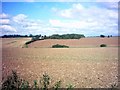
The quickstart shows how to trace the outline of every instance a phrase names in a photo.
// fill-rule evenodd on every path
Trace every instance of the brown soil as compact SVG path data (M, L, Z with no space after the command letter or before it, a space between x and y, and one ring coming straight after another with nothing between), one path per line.
M79 88L90 88L90 87L94 88L111 87L111 85L118 84L118 49L117 47L97 48L65 48L61 49L43 48L21 48L11 47L13 48L7 47L3 47L2 52L2 76L4 77L3 80L11 71L12 70L17 70L18 74L24 79L29 81L32 85L33 84L33 80L40 80L40 78L46 71L51 78L51 82L52 84L57 81L60 80L62 81L62 87L65 87L67 83L68 84L72 84ZM40 41L43 42L45 41Z
M96 38L88 38L74 39L68 39L64 40L60 39L61 40L57 39L52 39L42 40L36 41L30 44L29 45L30 49L31 48L35 47L33 48L46 47L52 47L52 45L59 44L66 45L70 47L98 47L102 44L107 44L107 46L120 46L120 44L118 44L118 37L113 37L109 38L105 37L107 38L94 37Z

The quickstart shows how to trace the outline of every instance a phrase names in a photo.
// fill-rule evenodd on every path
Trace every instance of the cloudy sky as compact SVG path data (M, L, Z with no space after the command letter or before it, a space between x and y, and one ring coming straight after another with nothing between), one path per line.
M45 2L38 0L20 0L22 2L14 2L17 0L8 0L3 0L2 5L2 11L0 14L0 35L9 34L23 34L21 35L30 34L40 34L45 35L58 34L75 33L79 34L83 34L86 36L97 36L101 34L108 35L118 35L118 0L93 0L91 3L90 0L86 0L83 2L78 2L78 0L76 0L76 2L72 0L66 0L70 2L66 2L65 0L57 0L57 2L54 1L56 0L52 0L55 2L50 2L50 0L46 0L46 2ZM35 2L38 1L40 2Z

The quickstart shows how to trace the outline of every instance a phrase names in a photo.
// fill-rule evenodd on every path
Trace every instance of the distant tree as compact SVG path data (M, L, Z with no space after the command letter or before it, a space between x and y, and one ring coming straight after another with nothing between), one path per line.
M33 37L32 33L31 35L30 33L29 37Z
M108 34L108 39L110 37Z
M47 37L48 36L44 35L44 39L47 39Z
M28 37L26 34L24 37Z
M100 35L101 38L104 38L106 36L104 35Z

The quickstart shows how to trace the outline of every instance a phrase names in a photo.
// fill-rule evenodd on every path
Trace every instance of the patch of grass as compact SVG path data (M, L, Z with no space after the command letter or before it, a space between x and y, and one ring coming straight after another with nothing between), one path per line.
M52 48L69 48L69 46L57 44L55 45L53 45Z

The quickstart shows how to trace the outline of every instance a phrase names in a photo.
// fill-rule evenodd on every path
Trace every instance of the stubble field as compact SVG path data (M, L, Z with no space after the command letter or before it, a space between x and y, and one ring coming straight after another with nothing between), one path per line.
M35 80L40 80L40 77L45 73L47 73L51 78L51 82L52 84L57 81L60 80L62 81L62 87L65 87L66 84L71 84L75 85L76 88L91 88L89 87L95 88L99 88L103 87L105 88L110 87L115 84L117 85L118 83L118 47L106 47L102 48L98 47L92 48L94 47L84 48L61 48L63 49L57 48L31 48L9 47L5 47L3 46L2 49L2 76L4 77L3 80L11 71L12 70L17 70L17 71L22 78L28 80L32 85L34 79ZM3 44L4 44L5 39L4 38Z

